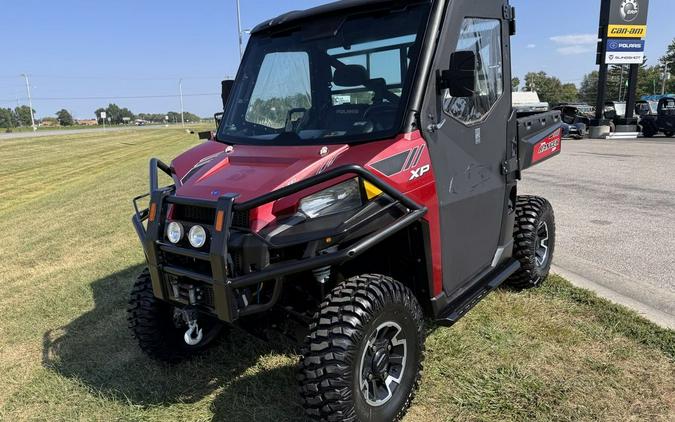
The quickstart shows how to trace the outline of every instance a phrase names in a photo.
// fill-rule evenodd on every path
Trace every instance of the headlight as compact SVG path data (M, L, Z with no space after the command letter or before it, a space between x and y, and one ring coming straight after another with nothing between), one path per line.
M167 228L166 234L168 239L171 243L176 244L183 238L184 231L183 226L179 223L175 222L171 222Z
M197 225L191 228L188 235L188 239L191 245L195 248L201 248L206 242L206 238L207 238L205 229L201 226Z
M302 199L299 205L299 210L311 218L329 215L358 208L362 205L362 201L358 179L351 179L347 181L309 196Z

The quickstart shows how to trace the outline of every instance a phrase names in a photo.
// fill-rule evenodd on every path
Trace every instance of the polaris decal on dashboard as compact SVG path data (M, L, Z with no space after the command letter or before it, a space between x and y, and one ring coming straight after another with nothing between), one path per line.
M562 133L562 129L558 129L552 134L543 140L536 144L535 143L532 160L532 163L535 163L550 157L557 154L561 151Z

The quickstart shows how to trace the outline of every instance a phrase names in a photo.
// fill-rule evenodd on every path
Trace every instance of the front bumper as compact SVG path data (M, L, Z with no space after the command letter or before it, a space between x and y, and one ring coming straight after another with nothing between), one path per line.
M159 299L183 305L199 306L226 322L233 322L241 317L267 311L278 302L286 276L328 266L339 265L358 256L387 238L422 218L427 210L362 167L356 165L344 166L313 177L245 202L236 203L237 194L226 194L213 201L179 197L175 195L175 186L159 189L157 173L158 169L172 176L172 168L154 158L150 164L150 193L134 199L135 212L132 221L144 249L152 281L154 294ZM352 174L370 182L392 199L392 206L400 206L404 210L402 215L386 226L382 227L342 248L323 254L269 264L257 271L233 277L228 268L233 262L228 250L232 231L242 229L233 227L233 217L319 184L348 175ZM163 239L168 212L170 205L194 207L207 210L215 216L209 227L210 239L207 252L170 244ZM274 283L271 295L264 303L244 303L236 296L238 291L268 282ZM368 221L361 221L348 225L342 224L336 228L336 235L343 235L347 232L361 230ZM196 265L176 265L165 258L169 255L182 257ZM143 210L139 209L138 202L150 196L150 206ZM197 267L205 270L197 272Z

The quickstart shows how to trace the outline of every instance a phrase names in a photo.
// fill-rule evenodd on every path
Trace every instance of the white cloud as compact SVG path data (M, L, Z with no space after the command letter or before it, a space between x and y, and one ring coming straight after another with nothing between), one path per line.
M551 37L550 40L557 44L565 46L576 45L593 45L597 44L598 40L597 34L570 34L568 35L563 35Z
M559 46L556 51L563 55L574 55L590 53L594 52L599 39L596 34L569 34L567 35L563 35L551 37L550 40Z
M528 44L526 47L526 48L531 49L532 49L536 48L536 44Z
M574 55L590 53L594 52L595 50L593 47L589 46L577 45L572 46L557 48L557 52L563 55Z

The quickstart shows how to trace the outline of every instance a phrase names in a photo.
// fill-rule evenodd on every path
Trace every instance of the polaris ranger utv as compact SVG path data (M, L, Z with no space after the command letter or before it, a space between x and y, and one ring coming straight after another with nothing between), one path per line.
M640 120L640 124L644 136L650 138L662 132L664 133L666 137L673 137L675 134L675 98L669 97L663 97L658 103L656 115L650 114L642 116Z
M349 0L286 14L255 27L235 81L223 84L224 111L215 136L166 164L154 158L150 163L150 194L136 199L133 221L147 258L147 269L138 277L130 299L130 325L143 351L153 358L174 363L205 350L233 323L260 333L273 326L290 334L294 326L306 327L298 373L300 393L307 415L320 420L385 421L400 419L409 405L419 382L423 355L425 316L449 327L502 282L521 289L540 285L548 274L554 250L555 230L552 206L543 198L516 195L521 171L561 153L560 113L551 112L518 118L511 105L510 37L515 31L514 12L506 0ZM159 187L159 171L173 178L172 186ZM149 195L148 209L139 209L138 203Z

